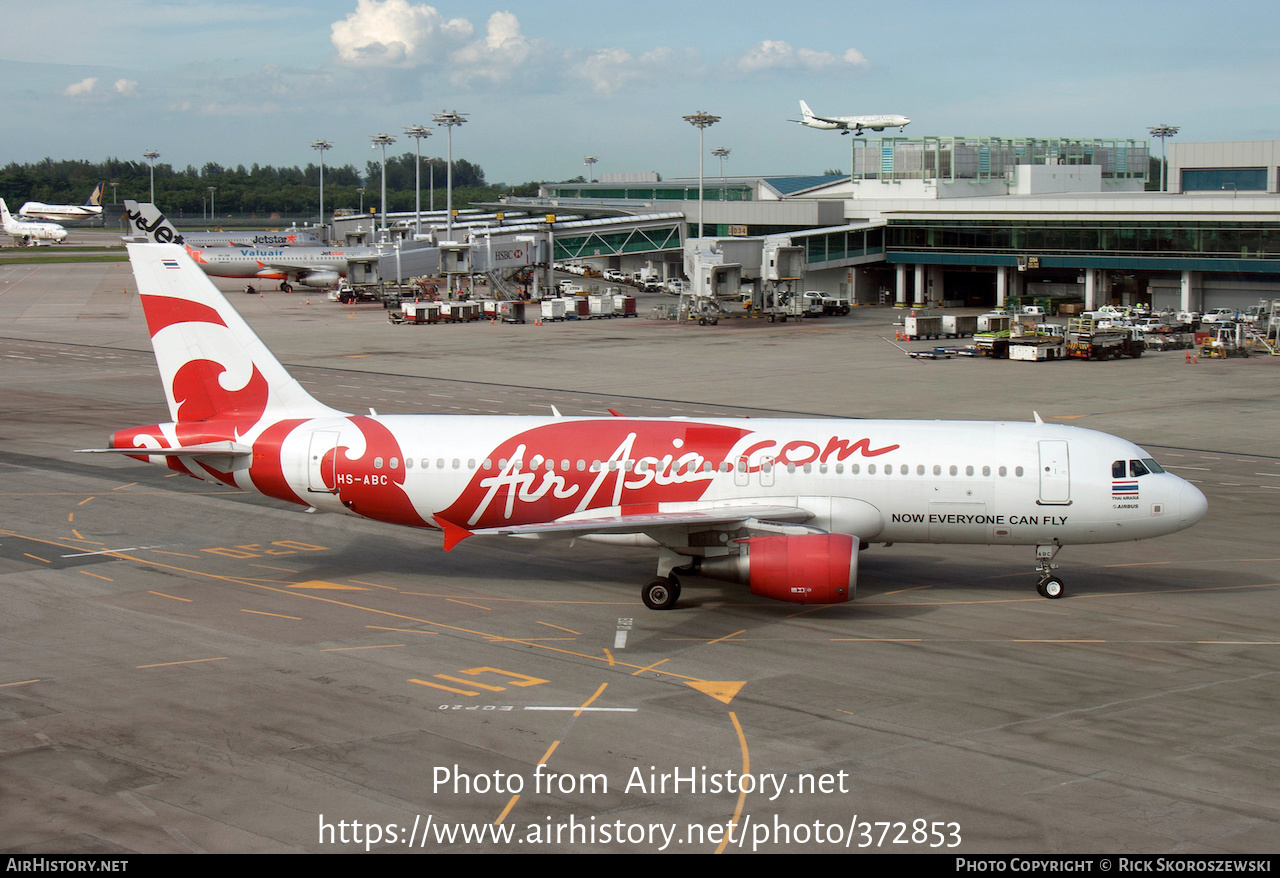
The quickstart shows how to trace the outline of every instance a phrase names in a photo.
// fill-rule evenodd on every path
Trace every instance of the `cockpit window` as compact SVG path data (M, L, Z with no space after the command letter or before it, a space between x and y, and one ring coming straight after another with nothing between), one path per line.
M1142 459L1142 462L1150 473L1163 473L1166 471L1153 459L1148 458L1146 459Z
M1120 479L1126 477L1126 462L1123 460L1118 460L1113 462L1112 467L1112 478Z
M1148 470L1141 460L1131 460L1129 463L1129 475L1132 477L1139 477L1147 474Z

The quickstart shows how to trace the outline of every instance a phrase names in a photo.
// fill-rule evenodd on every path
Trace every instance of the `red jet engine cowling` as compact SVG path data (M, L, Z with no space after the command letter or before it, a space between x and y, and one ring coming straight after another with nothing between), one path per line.
M856 586L859 539L845 534L806 534L757 537L742 541L743 552L736 556L703 559L698 572L707 577L747 583L753 594L777 600L808 604L826 604L846 602L854 596Z

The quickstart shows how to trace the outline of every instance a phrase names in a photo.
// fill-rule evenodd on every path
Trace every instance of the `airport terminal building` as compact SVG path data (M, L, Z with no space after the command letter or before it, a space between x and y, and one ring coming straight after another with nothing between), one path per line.
M1280 142L1169 144L1168 192L1148 191L1149 149L1145 140L969 137L888 137L853 141L850 176L705 177L701 215L706 237L784 236L805 250L803 288L847 295L856 301L991 306L1017 295L1083 301L1085 305L1150 303L1153 307L1192 310L1245 306L1280 296ZM700 216L697 179L663 180L652 174L603 178L599 183L544 184L539 199L513 200L507 207L545 215L570 215L596 225L593 233L556 228L556 259L581 259L626 271L655 270L666 278L680 272L680 255L670 242L656 250L628 233L628 217L682 214L685 236L696 236Z

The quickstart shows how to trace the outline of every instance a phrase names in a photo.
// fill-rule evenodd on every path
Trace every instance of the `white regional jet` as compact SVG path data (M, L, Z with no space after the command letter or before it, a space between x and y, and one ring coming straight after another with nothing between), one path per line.
M10 235L14 242L27 246L39 246L42 241L62 242L67 236L67 230L57 223L23 221L14 218L10 213L4 200L0 197L0 220L4 232Z
M99 182L84 205L58 204L48 204L32 201L26 202L19 211L20 215L34 219L63 222L97 218L102 215L102 198L105 183Z
M835 117L816 116L805 101L801 100L802 120L789 120L813 128L823 130L840 130L843 135L853 131L860 137L865 129L881 132L886 128L897 127L904 130L911 120L902 115L874 115Z
M180 246L130 244L130 257L167 398L171 422L118 430L107 449L179 472L321 510L442 532L446 552L473 535L508 535L536 539L578 539L657 549L657 576L642 587L643 603L656 610L675 605L684 573L746 583L753 594L796 603L841 603L855 595L859 547L874 541L1035 546L1041 594L1055 598L1064 592L1051 560L1061 546L1138 540L1177 532L1201 520L1208 507L1198 488L1162 469L1145 450L1123 439L1075 427L1034 423L850 420L695 419L347 414L315 400L287 372Z
M381 253L377 248L361 247L357 248L288 246L213 246L200 249L186 243L183 236L154 205L125 201L126 214L135 228L145 233L153 243L179 243L206 274L214 277L281 280L280 289L287 289L290 281L317 288L333 287L348 274L350 260L375 258Z

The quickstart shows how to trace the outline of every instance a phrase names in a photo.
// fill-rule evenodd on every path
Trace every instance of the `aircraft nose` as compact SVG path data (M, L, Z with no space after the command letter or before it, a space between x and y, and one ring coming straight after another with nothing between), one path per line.
M1207 513L1208 507L1207 500L1201 491L1190 483L1184 481L1180 488L1179 497L1179 507L1180 523L1182 527L1189 527L1204 518Z

